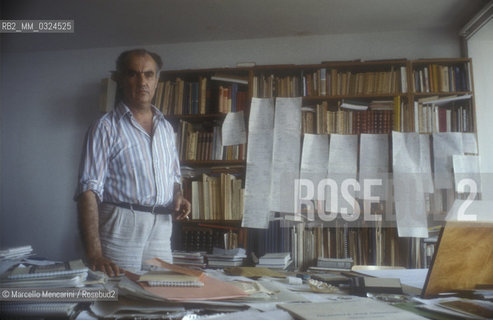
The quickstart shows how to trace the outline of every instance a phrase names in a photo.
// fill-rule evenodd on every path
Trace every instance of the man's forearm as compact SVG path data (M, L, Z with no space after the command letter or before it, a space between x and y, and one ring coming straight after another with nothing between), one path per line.
M174 197L180 196L182 195L181 186L179 183L174 183L173 197L176 198Z
M79 227L82 241L84 245L86 256L89 259L96 257L102 256L102 252L99 231L99 227L98 206L96 196L92 191L87 191L80 195L78 202L78 209Z

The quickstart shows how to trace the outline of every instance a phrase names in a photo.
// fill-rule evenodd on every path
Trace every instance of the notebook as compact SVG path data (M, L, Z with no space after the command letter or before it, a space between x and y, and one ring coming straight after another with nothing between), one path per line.
M150 286L145 282L138 281L139 277L127 271L125 272L128 278L129 279L136 282L149 293L162 298L175 301L221 300L245 297L249 295L236 286L208 276L201 271L187 268L167 263L157 258L146 261L147 264L178 273L195 277L198 277L200 281L204 283L204 285L200 287L178 287L156 286Z
M199 277L172 272L162 271L150 271L140 276L139 281L142 282L146 282L150 286L165 286L188 287L200 287L205 284L199 280Z
M61 263L57 263L48 265L34 265L26 267L17 267L13 270L8 273L7 278L11 280L18 279L27 279L49 277L71 275L85 273L89 270L80 259L79 260L75 260Z
M493 284L493 223L489 222L465 222L449 221L442 229L435 249L435 253L426 278L422 293L422 298L429 298L437 296L440 293L461 290L468 290L475 289L477 285L482 285Z
M78 304L74 302L52 303L35 303L13 302L2 302L1 309L3 317L4 316L16 318L20 318L37 316L35 318L42 317L66 318L70 316L74 313L75 309Z

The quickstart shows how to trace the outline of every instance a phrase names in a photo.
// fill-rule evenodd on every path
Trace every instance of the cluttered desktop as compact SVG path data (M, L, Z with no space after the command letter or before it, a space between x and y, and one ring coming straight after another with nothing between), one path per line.
M141 272L126 272L116 277L107 277L104 273L89 270L81 260L62 262L40 259L34 254L31 245L0 250L1 273L0 280L0 313L2 319L23 319L28 318L53 319L279 319L493 319L493 234L487 224L449 222L441 230L436 251L430 267L426 269L407 269L400 267L370 266L357 266L349 259L319 258L316 265L304 271L292 270L290 252L268 253L259 258L255 266L244 266L245 253L244 249L218 250L210 255L198 252L174 252L172 264L157 258L148 260ZM483 245L473 245L480 238ZM207 264L208 257L212 265Z

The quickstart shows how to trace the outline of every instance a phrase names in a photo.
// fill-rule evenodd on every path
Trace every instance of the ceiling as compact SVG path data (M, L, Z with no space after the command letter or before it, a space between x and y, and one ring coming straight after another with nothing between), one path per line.
M74 34L1 34L3 51L20 51L74 49L175 43L188 42L319 35L330 34L446 29L456 32L486 4L489 0L138 0L87 0L83 1L61 0L1 0L0 15L3 20L26 19L67 19L74 20L75 30Z

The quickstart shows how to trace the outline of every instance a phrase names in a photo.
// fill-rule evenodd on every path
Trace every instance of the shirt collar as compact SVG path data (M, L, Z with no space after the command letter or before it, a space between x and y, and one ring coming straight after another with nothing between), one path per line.
M128 106L125 103L122 102L118 103L115 109L116 116L118 121L126 115L128 114L129 116L131 115L131 111ZM155 117L159 120L165 119L164 118L164 116L160 110L153 105L151 105L152 110L153 108L153 113Z

